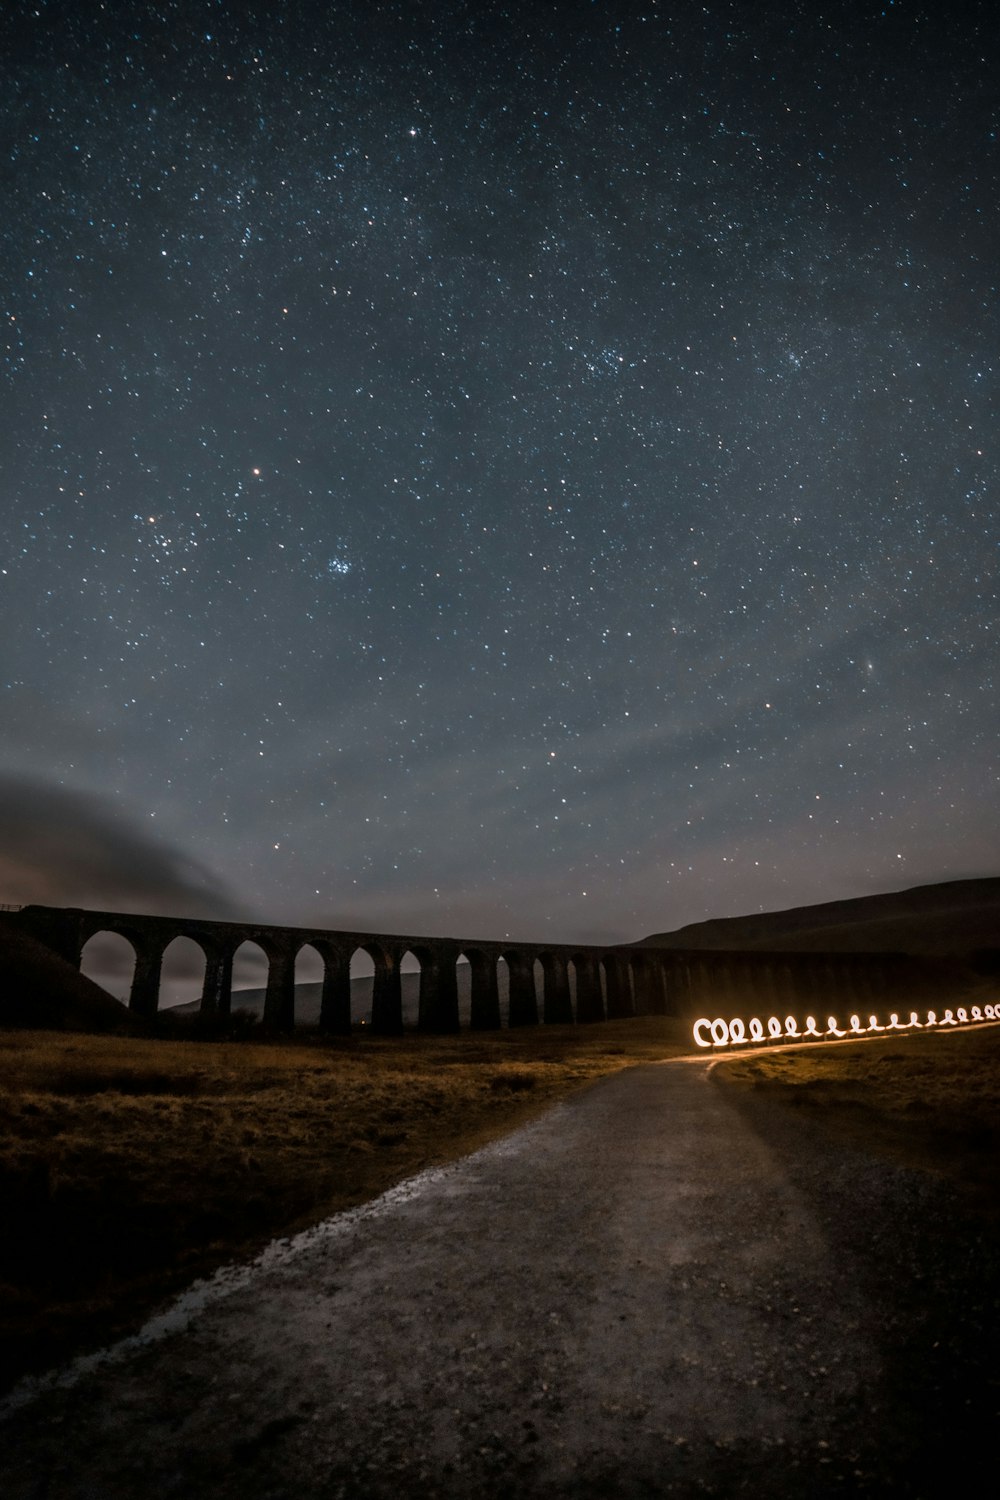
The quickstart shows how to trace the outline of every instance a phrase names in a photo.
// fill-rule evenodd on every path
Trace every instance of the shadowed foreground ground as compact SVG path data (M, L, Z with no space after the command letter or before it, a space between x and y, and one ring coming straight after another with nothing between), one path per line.
M21 1375L38 1372L135 1330L167 1296L222 1265L248 1258L268 1242L364 1202L423 1169L457 1158L514 1128L581 1083L641 1060L657 1060L689 1049L678 1022L643 1018L591 1027L528 1027L450 1037L374 1038L365 1033L325 1042L315 1036L269 1043L17 1031L0 1033L0 1397Z
M831 1140L820 1125L761 1092L718 1085L703 1059L643 1067L596 1083L513 1136L320 1227L206 1307L187 1329L13 1413L0 1431L8 1497L238 1496L749 1495L763 1497L887 1494L927 1496L975 1492L974 1461L996 1434L993 1344L998 1285L996 1245L987 1227L943 1180Z

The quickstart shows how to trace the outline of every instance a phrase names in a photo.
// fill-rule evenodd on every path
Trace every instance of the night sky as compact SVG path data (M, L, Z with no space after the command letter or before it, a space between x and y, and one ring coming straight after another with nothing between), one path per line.
M4 363L0 444L0 898L443 935L620 942L702 919L997 872L997 525L1000 202L997 4L904 3L644 4L150 4L12 0L0 18Z

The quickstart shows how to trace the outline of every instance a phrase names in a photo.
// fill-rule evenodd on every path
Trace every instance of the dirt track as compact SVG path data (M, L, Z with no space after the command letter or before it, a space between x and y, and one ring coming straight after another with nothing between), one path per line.
M700 1059L644 1067L601 1081L513 1136L308 1235L232 1285L179 1331L13 1412L0 1430L7 1500L143 1496L294 1497L746 1495L764 1497L881 1494L933 1496L984 1492L972 1469L977 1450L996 1439L995 1320L998 1284L996 1247L935 1180L828 1145L787 1110L727 1093Z

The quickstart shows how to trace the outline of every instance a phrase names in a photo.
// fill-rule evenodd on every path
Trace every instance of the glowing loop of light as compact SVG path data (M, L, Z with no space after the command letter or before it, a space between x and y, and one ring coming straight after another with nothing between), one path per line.
M907 1020L901 1022L898 1011L890 1013L888 1024L883 1026L876 1014L869 1015L867 1026L863 1025L859 1014L849 1016L847 1030L841 1028L836 1016L828 1016L826 1030L821 1030L814 1015L807 1016L802 1031L795 1016L787 1015L783 1021L777 1016L769 1016L765 1022L755 1016L747 1022L737 1016L731 1020L700 1018L693 1024L694 1043L701 1048L717 1048L744 1043L812 1038L824 1040L886 1032L959 1025L1000 1019L1000 1006L987 1004L945 1008L940 1018L935 1010L928 1009L922 1021L917 1011L911 1010Z

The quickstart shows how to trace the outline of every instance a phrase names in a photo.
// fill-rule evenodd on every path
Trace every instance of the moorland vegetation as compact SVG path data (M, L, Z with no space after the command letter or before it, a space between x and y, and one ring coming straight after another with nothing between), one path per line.
M254 1025L238 1017L229 1037L172 1020L166 1037L16 1030L1 1033L0 1143L0 1389L69 1355L134 1330L165 1297L226 1262L249 1255L268 1241L370 1198L423 1168L454 1158L515 1127L570 1091L615 1070L690 1052L687 1028L675 1019L644 1017L592 1027L539 1027L451 1037L376 1038L360 1027L350 1039L266 1040ZM712 1078L726 1088L758 1091L823 1123L824 1129L919 1169L949 1175L976 1211L996 1215L1000 1028L995 1026L948 1035L908 1036L727 1058L716 1065Z

